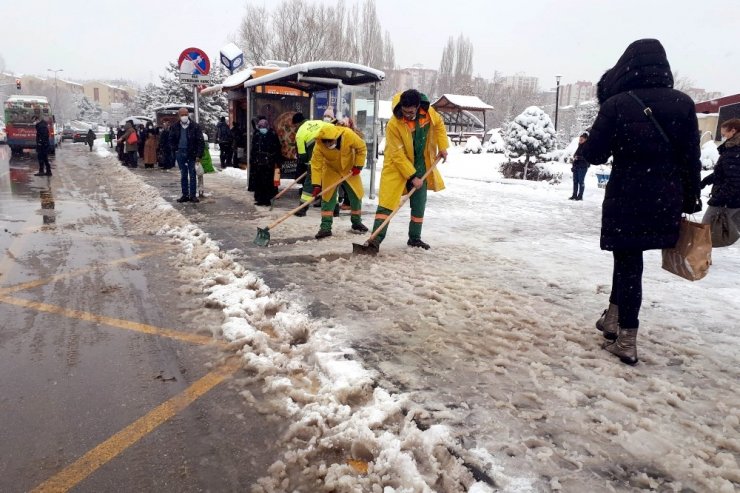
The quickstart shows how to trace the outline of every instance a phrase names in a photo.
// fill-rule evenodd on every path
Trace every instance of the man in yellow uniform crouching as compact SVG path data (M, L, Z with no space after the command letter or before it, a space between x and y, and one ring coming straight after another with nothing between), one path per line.
M352 176L345 182L350 201L352 230L362 233L369 230L361 221L361 208L364 191L360 173L365 165L367 153L367 147L365 143L352 129L328 124L319 131L311 160L311 173L313 188L313 196L322 195L321 218L320 228L315 237L321 239L332 235L333 214L337 201L337 186L328 190L321 187L332 185L351 172Z

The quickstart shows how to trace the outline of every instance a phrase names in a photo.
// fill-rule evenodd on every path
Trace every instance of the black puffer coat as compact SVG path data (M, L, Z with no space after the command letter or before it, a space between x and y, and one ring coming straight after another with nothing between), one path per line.
M740 208L740 134L736 134L734 137L718 147L720 157L714 168L714 172L706 177L702 182L702 186L709 184L713 184L710 197L708 204L717 207Z
M601 248L605 250L642 250L670 248L676 245L682 211L693 212L700 193L700 151L698 125L693 101L682 92L672 89L673 77L664 49L658 40L644 39L631 44L614 67L603 75L598 85L598 96L601 108L584 148L584 159L593 164L606 162L610 155L614 156L611 175L606 188L602 214ZM669 138L670 144L666 144L655 125L645 113L639 103L628 94L631 90L649 108Z

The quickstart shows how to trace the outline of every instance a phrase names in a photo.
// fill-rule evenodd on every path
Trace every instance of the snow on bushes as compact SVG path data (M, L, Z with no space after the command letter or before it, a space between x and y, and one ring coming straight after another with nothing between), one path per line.
M480 140L475 136L471 136L467 139L464 151L465 154L471 153L478 154L482 152L483 148Z

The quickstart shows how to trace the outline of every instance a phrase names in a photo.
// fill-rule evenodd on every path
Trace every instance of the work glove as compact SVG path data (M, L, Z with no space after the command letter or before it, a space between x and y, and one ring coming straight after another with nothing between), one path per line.
M705 188L707 186L711 184L711 182L710 175L701 180L701 184L700 182L701 188Z
M352 168L352 175L355 176L359 175L361 173L362 169L362 167L358 167L356 166Z
M318 196L321 193L322 187L318 185L314 185L313 188L312 195L314 198Z

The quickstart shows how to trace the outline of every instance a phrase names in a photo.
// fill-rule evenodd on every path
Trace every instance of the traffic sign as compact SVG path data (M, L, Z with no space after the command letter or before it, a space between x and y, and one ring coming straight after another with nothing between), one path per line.
M203 50L192 47L184 50L180 55L178 59L178 64L180 75L185 74L201 76L209 75L210 69L210 60Z
M209 84L213 81L211 75L190 74L184 73L179 73L178 76L181 83L198 85L205 84Z

